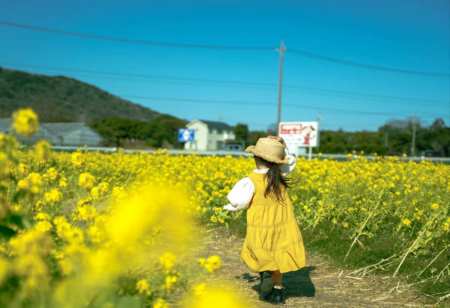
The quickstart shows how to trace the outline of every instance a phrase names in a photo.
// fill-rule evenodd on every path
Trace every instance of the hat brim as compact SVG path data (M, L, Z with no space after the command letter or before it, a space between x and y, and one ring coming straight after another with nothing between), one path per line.
M287 157L286 157L282 160L276 159L263 153L257 151L255 146L253 145L246 147L245 152L247 152L252 154L255 156L263 158L263 159L273 163L280 164L287 164L289 161Z

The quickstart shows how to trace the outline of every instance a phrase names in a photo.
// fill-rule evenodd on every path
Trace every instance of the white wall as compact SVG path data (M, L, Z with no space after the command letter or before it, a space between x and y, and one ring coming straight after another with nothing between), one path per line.
M228 140L234 140L236 135L231 131L223 131L219 133L216 129L209 129L206 123L196 120L195 120L187 124L187 128L195 130L195 142L185 142L185 150L199 150L203 151L208 150L220 150L219 144Z
M193 121L187 124L187 128L196 130L195 131L195 141L193 142L186 142L185 145L185 149L188 150L208 150L208 128L206 124L200 121Z
M213 129L214 130L210 130L210 132L208 140L209 144L208 145L208 150L218 150L223 149L219 145L221 142L223 145L226 140L234 140L235 138L234 133L230 131L223 131L219 133L219 132Z

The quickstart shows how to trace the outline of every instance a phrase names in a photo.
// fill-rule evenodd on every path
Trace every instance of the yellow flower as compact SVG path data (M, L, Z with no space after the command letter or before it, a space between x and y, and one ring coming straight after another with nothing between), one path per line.
M167 302L163 299L162 298L158 298L153 305L153 308L168 308L169 306Z
M402 221L403 224L407 226L409 226L411 224L411 220L407 219L409 218L404 218Z
M50 168L49 168L46 172L44 176L45 177L49 180L52 181L56 180L58 176L58 170L57 172L56 168L52 167Z
M96 186L92 188L90 192L91 197L95 200L99 199L100 197L100 190L98 186Z
M51 150L51 145L45 140L40 140L35 144L34 149L35 156L38 161L43 161L47 160L50 154Z
M30 181L32 185L41 185L42 179L41 175L37 173L33 172L34 173L29 174L29 176L27 177Z
M8 269L12 266L9 264L8 265L8 261L2 258L0 258L0 283L2 283L8 273Z
M95 179L90 173L86 172L80 174L78 183L80 187L82 187L86 189L90 189L94 184L95 183Z
M20 183L20 180L19 183L19 188L21 184L23 187L27 186L26 190L27 189L29 189L32 193L36 194L40 192L42 184L42 178L40 174L34 172L30 174L29 174L27 178L25 180L29 183L25 184L24 182Z
M439 204L435 203L431 204L431 209L435 210L439 208L440 207Z
M165 278L164 284L164 288L167 290L170 290L174 285L177 282L178 278L176 275L167 275Z
M71 154L71 161L74 166L79 167L81 166L83 162L82 153L78 152L75 152Z
M204 283L200 283L196 285L193 288L194 293L196 296L200 296L204 294L206 289L206 284Z
M117 186L112 189L112 194L113 198L118 199L118 200L122 199L126 197L125 189L122 187L117 187Z
M176 259L176 257L173 253L167 252L161 256L159 260L165 271L169 271L174 267Z
M70 275L74 270L74 266L70 260L68 259L63 259L65 258L58 260L58 264L60 268L62 273L65 275Z
M5 134L1 132L0 133L0 148L2 148L6 142L7 138Z
M50 216L46 213L40 212L35 215L35 219L38 220L46 221L50 220Z
M150 286L147 280L145 279L140 279L136 284L136 288L139 293L144 295L148 295L151 293Z
M13 118L12 129L19 134L26 136L30 136L34 134L38 130L39 124L38 117L36 113L30 108L24 108L18 110L13 113Z
M52 224L50 222L46 221L39 221L35 226L36 229L43 232L46 232L52 229Z
M20 190L27 190L29 188L29 184L30 184L28 180L26 179L23 179L19 180L19 181L17 185Z
M8 270L10 267L6 259L0 258L0 283L2 283L8 272Z
M19 163L18 167L17 165L17 172L18 170L19 174L24 175L28 170L27 164L26 166L24 163Z
M18 213L22 211L23 207L21 204L15 203L17 204L12 204L10 208L12 212L14 212Z
M63 177L61 178L60 179L58 185L61 188L66 188L68 184L67 181L68 180L64 177Z
M105 194L109 191L109 187L110 187L109 183L105 182L101 182L98 186L99 191L101 195Z
M62 193L56 188L54 188L48 192L47 191L44 195L44 201L49 204L57 203L61 201L63 196L62 197Z
M206 259L204 258L200 258L199 260L199 264L204 267L207 271L211 273L220 268L221 266L221 258L218 256L216 255L212 255L214 256L211 256Z
M202 291L199 295L195 294L188 297L183 303L182 307L187 308L230 308L228 307L237 308L252 307L241 298L238 294L237 290L230 286L206 286L205 288L201 287Z
M90 238L90 239L93 243L97 244L101 243L103 239L102 236L101 230L95 225L91 226L90 226L88 230L88 234Z
M82 204L77 206L74 214L74 220L85 221L93 220L97 216L97 212L96 208L90 205L86 204Z
M445 232L448 232L450 229L450 223L448 222L444 222L442 227Z

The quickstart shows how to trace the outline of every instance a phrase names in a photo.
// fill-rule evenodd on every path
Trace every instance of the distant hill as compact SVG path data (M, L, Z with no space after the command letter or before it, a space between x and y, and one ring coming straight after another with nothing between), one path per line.
M150 109L112 95L92 85L68 77L60 76L55 77L2 68L0 66L0 117L10 117L13 111L21 107L29 106L37 112L42 122L90 122L104 118L117 117L145 121L153 119L161 114Z

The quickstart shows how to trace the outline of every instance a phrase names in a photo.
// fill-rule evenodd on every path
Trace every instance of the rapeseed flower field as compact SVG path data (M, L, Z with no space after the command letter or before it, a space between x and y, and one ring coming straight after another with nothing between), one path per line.
M121 152L107 154L77 151L72 153L53 152L48 142L42 141L29 148L23 147L13 136L0 133L0 306L18 306L27 305L48 307L113 306L124 305L128 306L169 307L175 302L183 303L188 307L209 307L212 302L232 303L233 307L247 307L245 301L234 292L202 283L202 275L214 275L221 266L222 260L215 255L194 259L189 253L200 240L198 229L218 226L242 230L245 212L229 213L222 208L226 201L226 195L236 181L250 173L254 166L252 159L229 157L173 156L162 150L153 154L143 153L128 154ZM317 249L331 255L344 264L357 265L356 273L363 274L375 271L383 271L393 276L404 275L413 282L424 283L442 296L450 292L449 234L450 228L450 166L441 164L405 162L398 158L382 158L372 161L353 155L345 162L325 160L299 160L291 179L290 193L307 248ZM28 137L39 128L37 117L30 109L16 111L12 130ZM193 271L202 273L195 277L186 274Z

